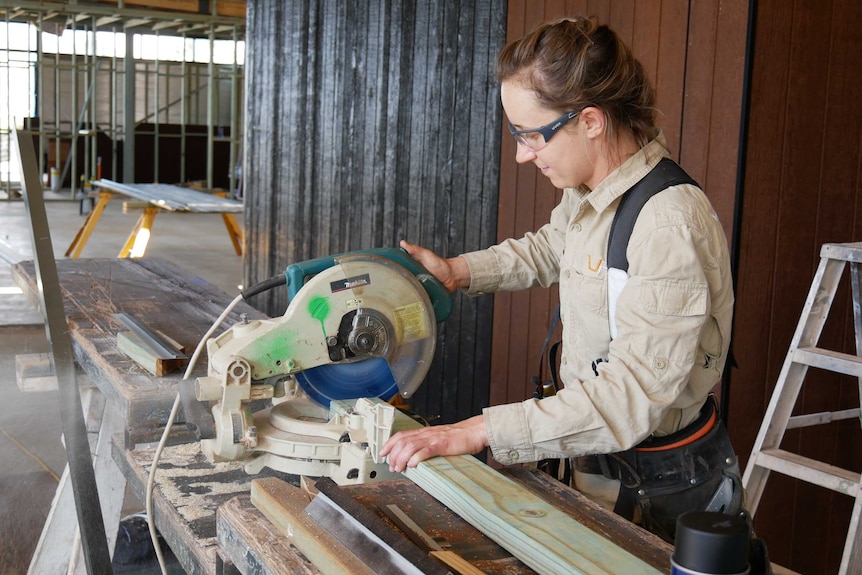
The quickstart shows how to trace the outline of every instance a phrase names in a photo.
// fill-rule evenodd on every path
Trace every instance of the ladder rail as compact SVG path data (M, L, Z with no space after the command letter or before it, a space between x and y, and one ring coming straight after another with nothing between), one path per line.
M859 262L851 262L850 267L850 274L852 290L852 302L855 338L855 344L857 356L862 357L862 290L860 276L860 269L862 266ZM860 400L862 403L862 374L858 378L858 385ZM862 417L860 417L860 423L862 423Z
M747 494L747 505L752 516L756 511L770 470L757 464L758 454L765 449L777 448L783 438L803 381L808 369L808 365L797 363L794 359L795 350L800 346L811 347L816 346L826 321L831 303L844 270L844 262L823 257L820 262L804 305L802 313L765 414L764 421L770 423L761 426L744 473L742 482Z

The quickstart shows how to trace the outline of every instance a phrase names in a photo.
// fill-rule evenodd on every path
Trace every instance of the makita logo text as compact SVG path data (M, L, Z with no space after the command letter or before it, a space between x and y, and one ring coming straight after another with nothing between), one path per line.
M365 273L364 275L348 278L335 282L330 283L332 293L369 285L371 284L370 275Z

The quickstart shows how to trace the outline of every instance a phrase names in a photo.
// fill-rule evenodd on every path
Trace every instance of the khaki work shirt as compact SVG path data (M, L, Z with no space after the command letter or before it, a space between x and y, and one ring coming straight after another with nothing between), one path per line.
M700 187L677 184L650 198L639 215L628 246L629 279L616 305L617 336L612 342L609 331L606 256L610 227L621 196L648 173L668 152L661 134L607 177L595 190L566 189L548 224L518 240L508 240L485 250L463 254L472 275L468 295L559 284L563 333L560 379L564 388L552 397L484 408L485 423L493 457L503 464L624 451L653 434L660 436L677 431L695 419L709 392L720 380L727 357L731 330L733 297L727 241L714 209Z

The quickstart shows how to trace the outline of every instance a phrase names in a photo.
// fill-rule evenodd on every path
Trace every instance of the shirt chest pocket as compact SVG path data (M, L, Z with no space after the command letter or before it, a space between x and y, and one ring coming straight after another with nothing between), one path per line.
M569 301L573 309L564 311L580 314L584 311L607 317L607 283L604 274L604 270L600 270L600 276L586 275L571 267L567 267L562 271L560 289L566 291L569 297L561 297L561 301Z

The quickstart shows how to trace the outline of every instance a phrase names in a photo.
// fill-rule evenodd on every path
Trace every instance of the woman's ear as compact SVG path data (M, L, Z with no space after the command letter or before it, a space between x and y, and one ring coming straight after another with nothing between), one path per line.
M592 138L598 138L604 134L606 126L606 118L603 111L596 107L590 106L583 109L580 113L580 121L584 124L587 137Z

